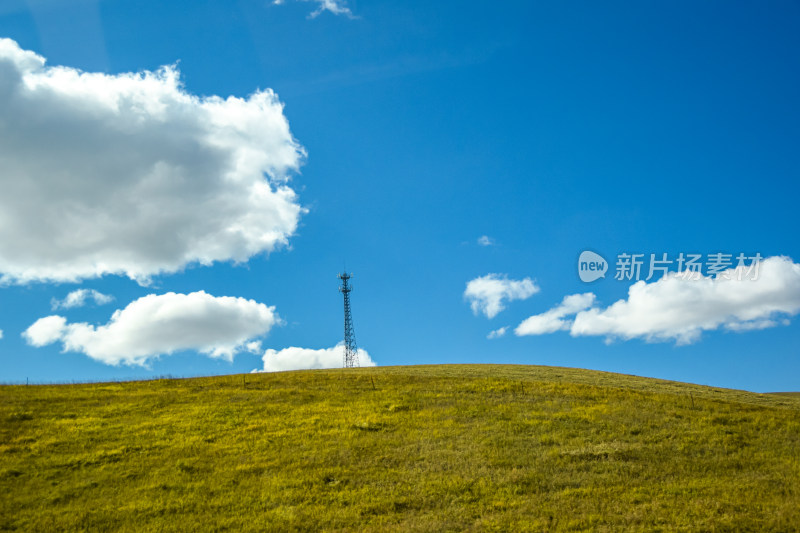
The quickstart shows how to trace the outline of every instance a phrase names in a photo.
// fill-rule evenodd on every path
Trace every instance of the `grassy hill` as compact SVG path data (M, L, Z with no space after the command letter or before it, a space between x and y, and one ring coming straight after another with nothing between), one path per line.
M576 369L501 365L450 365L313 371L100 384L0 387L0 530L238 531L335 530L369 531L682 530L797 530L800 526L800 396L766 395Z

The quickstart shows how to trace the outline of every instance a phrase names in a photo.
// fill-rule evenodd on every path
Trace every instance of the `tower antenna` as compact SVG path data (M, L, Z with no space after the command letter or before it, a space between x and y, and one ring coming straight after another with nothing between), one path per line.
M344 358L343 364L344 368L359 367L358 355L353 325L349 295L352 290L352 285L348 282L353 276L345 271L337 276L342 282L339 291L343 294L344 302Z

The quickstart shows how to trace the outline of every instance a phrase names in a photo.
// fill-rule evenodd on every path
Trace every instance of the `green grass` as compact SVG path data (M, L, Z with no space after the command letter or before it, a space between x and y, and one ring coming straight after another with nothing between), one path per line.
M350 369L103 384L0 386L0 530L51 531L241 531L343 530L362 531L690 530L694 531L795 530L800 527L800 396L766 395L574 369L503 365L454 365Z

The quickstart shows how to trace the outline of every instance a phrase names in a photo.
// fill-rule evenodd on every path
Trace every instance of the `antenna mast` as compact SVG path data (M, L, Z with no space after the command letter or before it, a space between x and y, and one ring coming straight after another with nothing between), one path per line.
M352 290L352 286L348 282L353 276L345 271L337 276L342 281L342 285L339 287L339 291L343 294L344 302L344 368L359 367L359 363L355 337L351 313L349 294Z

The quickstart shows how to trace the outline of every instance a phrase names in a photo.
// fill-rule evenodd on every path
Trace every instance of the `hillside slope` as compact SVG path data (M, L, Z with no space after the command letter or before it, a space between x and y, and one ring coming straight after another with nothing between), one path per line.
M316 530L391 531L674 529L682 530L790 530L800 527L800 397L765 395L575 369L501 365L449 365L305 371L175 380L48 386L1 386L0 395L0 530L49 531L53 530L128 531Z

